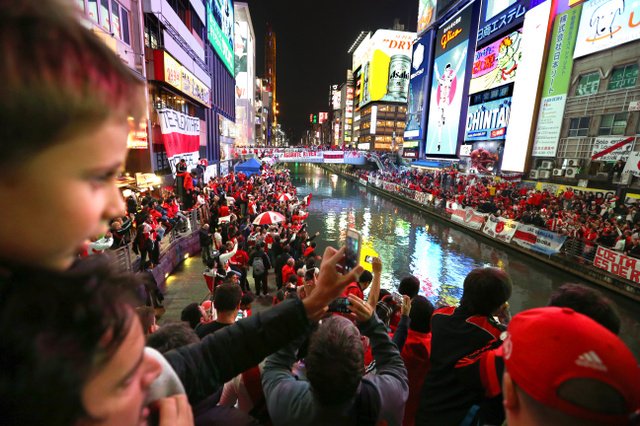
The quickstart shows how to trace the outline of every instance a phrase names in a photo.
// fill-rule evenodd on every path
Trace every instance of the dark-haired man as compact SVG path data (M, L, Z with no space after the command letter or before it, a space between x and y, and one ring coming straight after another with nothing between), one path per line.
M262 383L270 415L274 424L309 425L323 424L346 425L377 424L384 420L390 425L401 425L406 398L408 394L407 373L397 348L388 337L385 327L374 314L371 306L356 296L349 295L349 309L356 315L362 334L369 337L376 363L376 373L364 374L364 352L360 333L352 321L340 316L332 316L323 320L311 336L305 362L307 380L299 380L291 371L298 345L290 345L266 359L262 376Z
M238 313L242 296L242 290L237 283L223 283L215 288L213 304L216 311L216 320L211 322L198 325L195 329L196 334L202 339L207 335L213 333L218 330L234 323Z
M506 319L508 308L507 301L512 293L512 283L506 272L498 268L486 267L473 269L465 278L460 306L440 308L434 312L431 323L432 336L431 367L426 377L416 418L416 424L445 425L460 424L468 414L470 409L476 405L480 408L477 415L472 412L471 416L494 420L502 416L500 401L492 400L485 401L482 388L477 389L469 386L460 378L461 368L473 363L480 354L490 349L499 347L502 343L501 336L506 327L494 319L495 315Z

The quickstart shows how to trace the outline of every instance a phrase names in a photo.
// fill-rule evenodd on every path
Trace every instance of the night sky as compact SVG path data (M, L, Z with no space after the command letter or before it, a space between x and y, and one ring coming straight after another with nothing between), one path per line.
M271 0L248 0L256 41L256 72L258 77L264 77L264 38L266 23L270 22L276 34L277 42L277 94L280 112L279 121L294 145L309 127L309 114L329 110L329 88L331 84L342 84L346 79L346 71L351 65L351 57L347 51L361 31L372 31L391 28L396 17L405 27L405 31L416 31L418 7L418 0L321 0L317 1Z

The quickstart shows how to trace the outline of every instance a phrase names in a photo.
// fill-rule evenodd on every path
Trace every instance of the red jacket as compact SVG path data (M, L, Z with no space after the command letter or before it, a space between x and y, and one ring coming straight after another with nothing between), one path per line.
M429 358L431 350L431 333L422 333L409 329L407 337L401 353L403 359L408 372L409 384L409 395L405 406L405 410L403 422L404 426L415 424L415 419L420 399L420 395L425 377L431 366Z
M294 267L287 264L285 264L282 268L282 282L283 282L285 286L288 282L289 277L296 274Z

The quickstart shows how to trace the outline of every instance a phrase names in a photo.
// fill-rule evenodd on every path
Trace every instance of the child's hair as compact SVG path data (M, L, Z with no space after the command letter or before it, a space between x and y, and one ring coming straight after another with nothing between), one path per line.
M73 2L60 0L22 0L18 2L0 2L0 49L3 58L0 62L0 116L4 118L0 133L3 155L0 161L0 169L11 173L9 166L18 166L34 154L54 144L76 136L111 119L119 119L126 126L127 120L137 125L145 109L143 83L94 33L81 24L79 14ZM34 116L38 121L38 125L33 125Z

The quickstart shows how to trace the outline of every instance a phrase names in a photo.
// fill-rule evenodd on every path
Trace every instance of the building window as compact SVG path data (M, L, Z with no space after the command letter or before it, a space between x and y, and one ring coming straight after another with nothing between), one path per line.
M122 28L122 39L125 43L130 45L131 44L130 39L129 14L128 10L121 6L120 8Z
M101 0L100 5L101 3L100 12L100 17L99 22L102 27L108 31L111 31L110 25L109 8L109 0Z
M590 122L590 117L580 117L576 118L570 118L568 137L583 137L588 135L589 126Z
M577 96L583 96L590 95L594 94L598 92L600 80L600 76L598 72L587 74L581 76L578 83L575 94Z
M146 46L152 49L157 49L162 45L160 27L156 17L150 14L145 14L145 46Z
M625 66L614 68L610 76L608 85L607 90L615 90L635 87L637 81L638 75L638 64L630 64Z
M624 135L626 129L627 121L627 113L618 113L616 114L606 114L601 117L600 125L598 135Z
M89 0L87 1L88 9L88 14L89 18L95 22L98 22L98 11L97 0Z
M109 32L115 37L130 45L130 31L129 12L115 0L86 0L86 10L84 0L78 0L78 3L89 18L100 25L104 29Z

